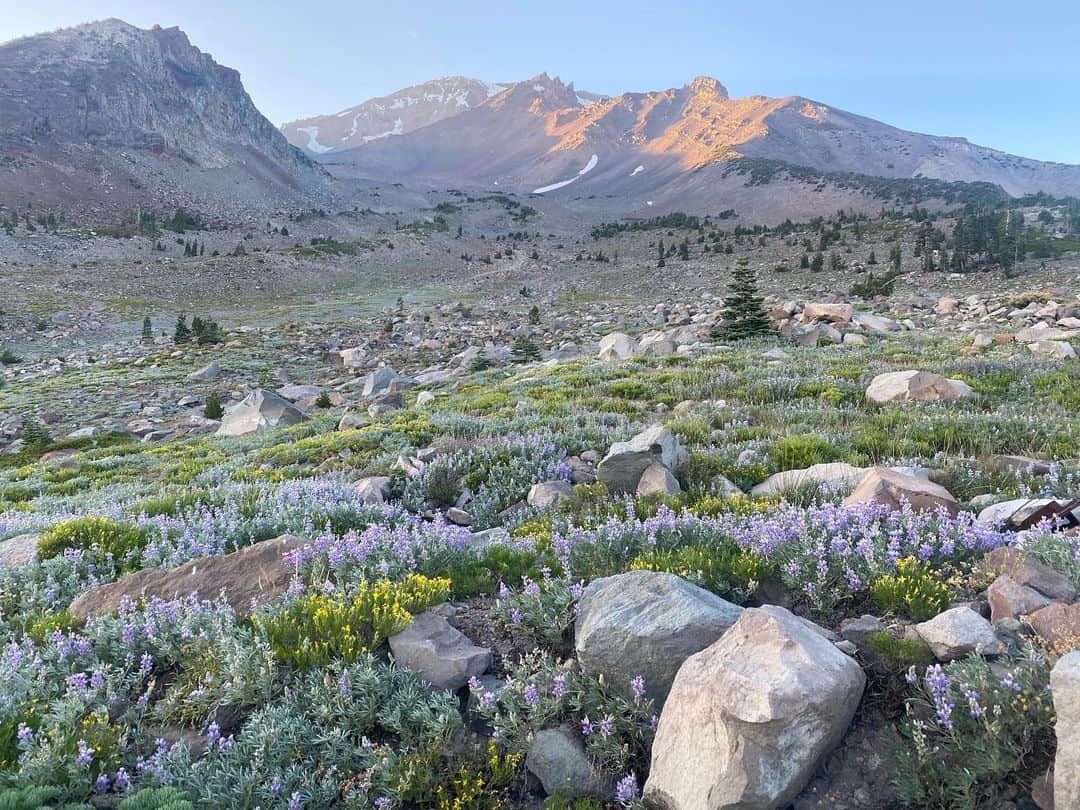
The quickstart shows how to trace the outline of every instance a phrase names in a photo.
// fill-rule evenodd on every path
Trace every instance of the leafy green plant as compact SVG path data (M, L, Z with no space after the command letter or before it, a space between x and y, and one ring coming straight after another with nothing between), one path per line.
M300 669L324 666L334 659L350 663L379 646L385 639L407 628L414 614L445 600L452 586L448 579L431 579L414 573L400 582L384 580L360 583L354 596L348 598L310 592L252 617L258 634L264 637L278 658Z
M906 637L899 638L886 631L874 631L866 636L865 643L881 660L890 671L903 671L914 665L925 667L935 660L933 653L921 639Z
M990 805L997 792L1033 774L1045 772L1052 755L1054 711L1049 688L1049 668L1045 660L1031 650L1025 656L993 664L977 655L943 666L937 664L927 667L921 676L913 666L908 677L916 692L906 703L906 716L900 730L908 741L892 752L892 777L903 802L919 807L967 810Z
M951 599L950 589L932 574L927 566L914 558L905 558L896 563L895 573L881 576L870 585L870 596L876 606L884 611L901 613L917 621L925 621L937 615L947 608Z
M562 578L545 577L537 581L525 577L520 590L512 591L504 586L500 590L499 598L493 607L493 614L513 633L522 635L533 641L539 640L552 647L559 648L564 646L566 634L573 621L576 598L582 587L580 583L575 585Z
M216 391L208 394L203 411L203 415L206 419L215 420L219 420L223 417L225 412L219 395Z
M70 519L54 525L42 533L38 545L38 553L41 560L59 556L70 550L89 552L97 559L110 557L123 567L129 569L138 568L138 556L145 544L145 538L136 527L103 517L89 516Z
M770 449L769 456L773 468L778 471L807 468L815 464L836 461L842 453L820 436L806 435L796 435L782 438L776 441Z
M733 543L719 546L701 544L667 549L653 549L638 555L630 564L631 569L669 572L689 580L719 595L744 605L752 596L761 580L771 574L772 570L764 558L741 549Z
M121 800L118 806L118 810L194 810L194 806L186 793L171 787L163 787L159 788L143 788L136 793Z

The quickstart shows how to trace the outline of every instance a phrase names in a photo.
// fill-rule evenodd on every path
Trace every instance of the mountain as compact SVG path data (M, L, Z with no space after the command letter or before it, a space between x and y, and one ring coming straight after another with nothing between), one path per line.
M1013 196L1042 191L1057 195L1080 194L1080 166L1041 162L974 145L963 139L916 134L800 97L732 99L718 80L700 76L683 87L647 93L627 93L585 104L571 85L542 74L505 90L455 116L395 138L381 139L323 157L330 170L341 175L442 187L491 187L572 199L607 199L669 208L683 202L722 207L732 187L746 187L746 174L766 167L775 176L778 166L791 168L785 178L805 184L840 183L839 175L919 181L958 181L994 184ZM808 167L821 176L814 178L801 167ZM737 183L730 181L733 171L741 176Z
M329 179L325 171L297 149L255 108L237 73L196 48L179 28L142 29L111 19L0 44L0 203L78 210L104 217L131 207L188 205L210 215L233 216L269 210L326 195Z
M448 118L479 105L508 86L465 77L456 76L437 79L407 88L383 97L375 98L333 114L302 119L282 125L281 130L289 142L313 155L320 155L343 150L395 135L401 135Z

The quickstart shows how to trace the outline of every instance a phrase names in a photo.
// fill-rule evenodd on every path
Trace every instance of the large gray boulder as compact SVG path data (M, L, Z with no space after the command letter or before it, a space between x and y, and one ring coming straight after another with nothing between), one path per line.
M916 625L915 629L918 634L927 644L939 661L950 661L974 653L986 655L995 655L1004 651L1004 646L995 633L993 626L978 613L966 606L959 606L946 611L927 621Z
M592 796L599 797L605 794L605 781L588 760L582 741L570 729L560 727L537 731L531 740L526 757L526 769L539 780L548 796L557 793L568 798Z
M803 621L779 607L768 611L749 608L718 642L687 659L679 671L662 712L652 750L651 772L644 791L645 804L667 810L761 810L785 806L804 788L821 758L841 740L858 706L866 682L861 667Z
M306 414L296 406L279 396L265 389L257 389L225 414L216 433L220 436L240 436L263 431L274 428L296 424L307 419Z
M853 486L866 474L866 469L854 466L845 462L828 462L813 465L807 468L781 471L770 476L764 481L751 488L751 494L757 496L777 495L804 486L825 484L840 489Z
M0 568L5 567L12 568L20 566L33 561L37 558L39 534L21 534L0 542Z
M483 674L491 662L491 651L475 645L441 616L430 611L415 616L409 627L389 639L390 648L397 663L411 670L435 688L457 690L466 684L471 677Z
M535 484L531 487L527 496L528 505L541 510L550 508L573 496L573 487L564 480L553 480Z
M607 362L613 362L626 359L637 353L638 348L634 339L624 333L616 333L607 334L599 342L598 359Z
M627 441L613 444L597 468L597 476L611 491L619 493L635 493L643 473L653 462L658 462L674 473L685 462L687 455L673 435L661 425L653 425Z
M398 393L414 385L415 381L399 374L390 367L381 367L366 375L363 380L362 396L367 399L372 399L390 393Z
M742 613L741 608L673 574L642 570L594 580L586 588L578 605L575 627L575 648L579 662L586 670L602 673L609 682L627 689L632 678L640 675L645 680L646 694L660 705L666 698L679 667L688 657L712 644L732 626Z
M1080 651L1072 651L1060 659L1051 672L1050 682L1056 716L1055 732L1057 740L1057 750L1054 768L1054 806L1061 808L1080 808Z
M219 361L215 360L202 368L195 371L187 375L187 379L195 381L212 381L218 378L221 373L221 367Z
M884 505L892 511L900 509L907 503L916 512L934 512L940 509L954 517L960 509L954 496L945 488L925 478L906 474L886 467L871 467L843 503L846 508L865 503L874 503Z
M257 543L230 554L199 558L172 569L144 569L125 576L114 582L96 587L78 596L69 607L69 612L79 621L114 612L124 600L137 601L154 598L168 601L187 597L197 593L199 598L212 601L221 597L241 616L249 615L253 605L284 593L294 578L295 570L283 562L283 555L304 545L306 540L289 535L282 536Z
M962 381L948 379L938 374L915 370L881 373L874 377L866 391L866 398L877 403L886 403L906 401L944 401L971 398L975 393Z

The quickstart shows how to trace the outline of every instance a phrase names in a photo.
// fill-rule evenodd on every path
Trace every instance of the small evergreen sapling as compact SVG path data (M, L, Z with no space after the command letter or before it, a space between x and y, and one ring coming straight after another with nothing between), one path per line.
M757 288L756 274L746 258L740 258L736 263L729 289L724 312L724 320L719 329L717 335L721 340L737 340L770 333L772 325L764 306L764 301Z

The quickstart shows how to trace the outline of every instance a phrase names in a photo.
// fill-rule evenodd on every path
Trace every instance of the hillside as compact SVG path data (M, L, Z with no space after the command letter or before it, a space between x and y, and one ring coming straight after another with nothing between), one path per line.
M127 208L187 205L212 214L255 212L325 195L328 179L323 171L289 143L255 107L235 70L223 66L191 44L179 28L142 30L118 20L108 20L0 44L0 200L11 206L59 208L107 217Z

